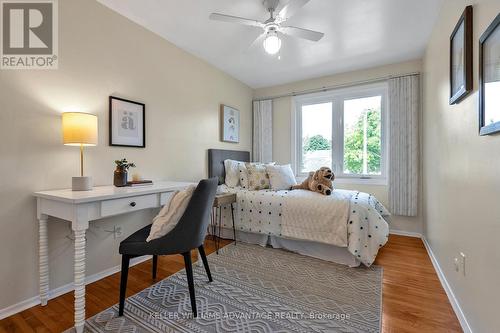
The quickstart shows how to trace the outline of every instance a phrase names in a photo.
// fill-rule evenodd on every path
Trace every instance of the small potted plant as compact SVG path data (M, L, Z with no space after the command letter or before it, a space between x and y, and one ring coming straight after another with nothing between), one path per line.
M120 160L115 160L116 168L114 172L114 185L118 187L126 186L127 185L128 177L128 169L136 166L133 162L128 162L126 158L124 158Z

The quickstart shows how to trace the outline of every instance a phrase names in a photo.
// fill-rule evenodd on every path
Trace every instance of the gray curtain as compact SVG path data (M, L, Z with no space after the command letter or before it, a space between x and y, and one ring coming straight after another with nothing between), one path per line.
M259 162L271 162L273 157L272 152L272 133L273 119L272 115L273 107L273 101L271 100L253 101L253 160Z
M403 77L395 78L389 80L389 141L390 145L389 154L389 202L390 210L393 215L410 216L417 216L418 207L419 149L419 135L418 130L419 126L420 100L420 88L419 83L420 79L420 75L412 75Z

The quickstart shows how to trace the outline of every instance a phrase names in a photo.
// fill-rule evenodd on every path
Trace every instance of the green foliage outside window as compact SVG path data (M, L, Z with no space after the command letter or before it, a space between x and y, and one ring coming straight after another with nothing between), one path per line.
M362 113L349 133L345 133L344 148L344 172L356 174L380 174L381 150L381 115L379 110L368 109ZM365 121L365 116L367 121L366 132L366 136L367 170L364 170L364 164L363 166L365 151L364 153Z
M304 138L304 142L303 147L304 152L310 152L324 150L330 150L331 148L331 142L327 139L325 138L321 135L316 135L309 138L309 137Z

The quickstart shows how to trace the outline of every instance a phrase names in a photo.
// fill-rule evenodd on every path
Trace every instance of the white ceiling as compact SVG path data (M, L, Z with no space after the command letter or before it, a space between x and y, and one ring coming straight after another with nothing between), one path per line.
M203 59L253 88L269 86L305 79L410 60L417 59L422 56L443 0L312 0L287 22L291 25L323 32L325 36L318 43L284 36L280 58L266 54L260 45L249 47L262 30L257 28L222 22L208 20L209 13L218 12L263 21L269 17L260 0L97 0L110 8L163 37L179 47Z

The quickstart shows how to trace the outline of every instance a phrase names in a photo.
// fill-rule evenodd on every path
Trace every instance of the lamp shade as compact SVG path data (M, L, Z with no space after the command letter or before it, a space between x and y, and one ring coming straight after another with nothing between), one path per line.
M96 146L98 141L97 139L98 127L97 116L92 114L76 112L67 112L62 114L62 121L63 143L64 145L89 146Z

